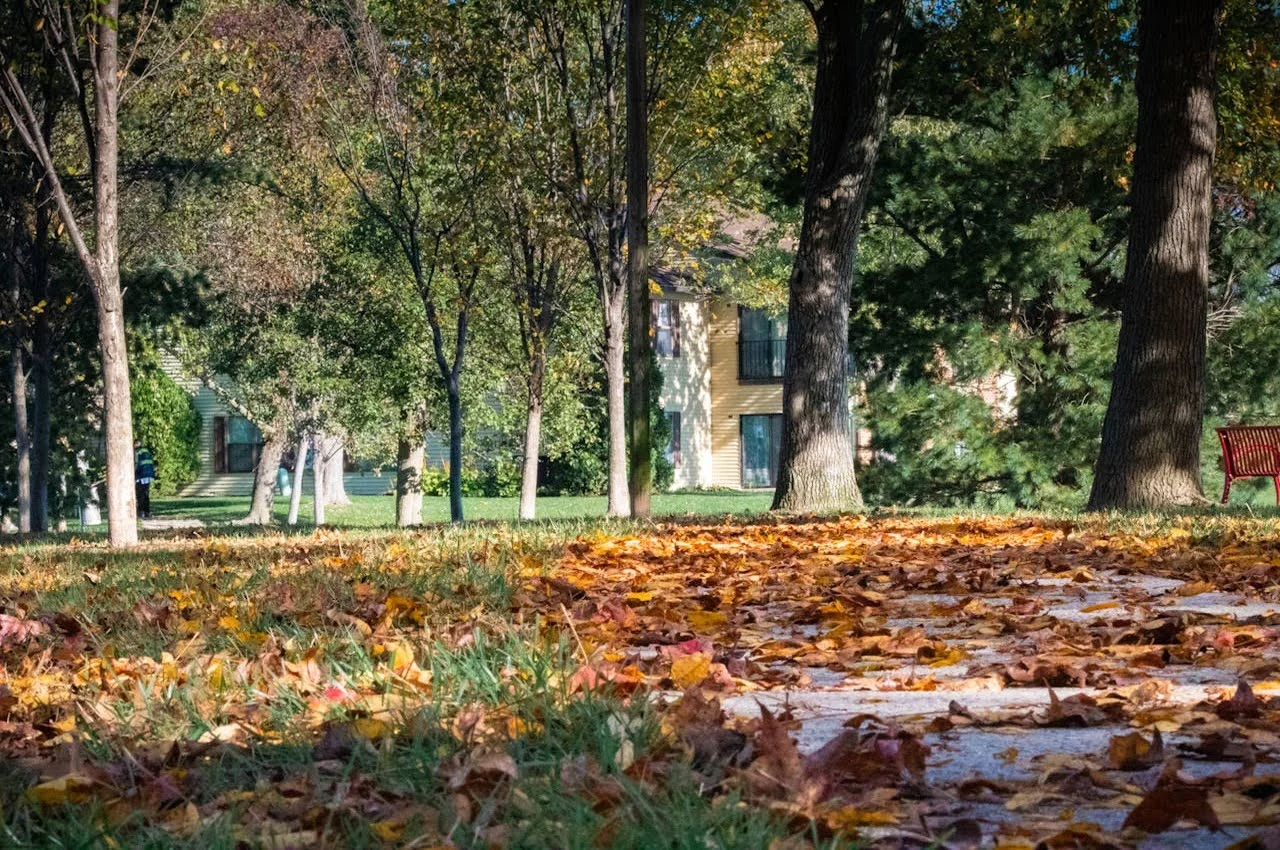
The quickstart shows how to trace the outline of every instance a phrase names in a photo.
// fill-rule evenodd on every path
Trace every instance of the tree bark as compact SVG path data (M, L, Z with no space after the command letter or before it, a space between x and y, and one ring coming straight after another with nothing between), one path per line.
M242 521L243 525L269 525L273 523L274 493L278 471L285 447L286 439L283 430L277 428L272 430L265 438L256 470L250 511Z
M788 330L783 387L783 428L773 509L791 512L817 512L860 508L849 408L848 321L859 230L886 120L892 63L905 4L904 0L882 0L866 4L827 0L813 11L818 36L817 67L802 229L789 287Z
M32 531L31 443L28 419L28 404L27 373L24 363L24 354L21 341L15 328L15 338L11 348L11 372L16 454L16 473L18 518L17 525L19 532L28 533Z
M305 477L305 470L309 439L309 435L305 434L299 438L293 475L293 481L287 523L290 527L296 526L299 518L300 506Z
M396 516L397 527L412 527L422 524L422 512L423 496L422 475L425 459L425 446L419 434L412 437L401 437L398 442L397 451Z
M620 291L615 298L606 300L604 306L605 356L604 363L606 379L609 454L608 473L608 512L609 516L626 517L630 512L628 489L626 448L627 444L625 385L625 330L623 302Z
M312 440L313 506L313 515L314 525L318 528L324 525L326 521L325 512L325 503L323 498L325 465L322 460L320 447L322 442L322 436L313 433Z
M463 437L463 421L459 382L455 376L446 382L449 412L449 474L450 480L449 493L451 522L460 523L464 521L462 497Z
M324 438L324 457L326 465L325 474L325 500L327 505L350 505L351 501L345 489L345 447L341 436L335 435L329 435Z
M648 153L645 0L627 0L626 86L627 90L627 193L628 293L630 340L629 363L630 370L629 475L630 514L634 517L649 517L652 485L652 453L650 429L650 301L648 287Z
M116 547L136 545L138 538L134 481L132 414L122 295L120 284L118 248L118 108L119 81L118 40L119 0L105 0L98 9L99 21L97 28L95 95L96 165L94 176L96 293L97 299L105 419L107 507L110 543Z
M1212 192L1212 166L1216 141L1215 92L1215 34L1218 0L1142 0L1139 17L1138 116L1129 238L1116 365L1089 505L1090 509L1149 509L1201 503L1203 499L1199 452L1202 426L1206 346L1208 266Z
M31 410L31 523L33 531L44 532L49 530L49 490L51 470L53 389L52 384L53 333L48 308L37 314L32 332L31 377L33 388ZM31 264L33 299L37 302L51 303L49 248L50 215L47 189L41 189L34 215ZM51 135L52 127L50 122L46 127L45 138Z
M536 516L536 503L537 497L541 426L543 410L541 388L535 393L531 391L528 401L524 442L524 451L519 508L519 519L524 520L533 520Z

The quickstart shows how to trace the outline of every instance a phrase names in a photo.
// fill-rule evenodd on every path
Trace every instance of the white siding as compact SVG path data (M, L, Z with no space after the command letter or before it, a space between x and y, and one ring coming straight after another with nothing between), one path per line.
M680 357L660 357L658 361L663 372L663 385L659 401L666 412L679 412L681 419L681 464L675 471L672 489L708 487L712 482L711 409L709 349L710 307L705 301L677 300L680 312Z

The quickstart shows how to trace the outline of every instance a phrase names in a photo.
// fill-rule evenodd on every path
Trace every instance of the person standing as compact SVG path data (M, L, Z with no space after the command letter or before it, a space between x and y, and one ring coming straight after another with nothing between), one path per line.
M151 513L150 498L150 488L156 476L154 459L150 450L142 446L141 441L135 440L134 444L135 454L135 471L136 495L138 516L142 518L149 518Z

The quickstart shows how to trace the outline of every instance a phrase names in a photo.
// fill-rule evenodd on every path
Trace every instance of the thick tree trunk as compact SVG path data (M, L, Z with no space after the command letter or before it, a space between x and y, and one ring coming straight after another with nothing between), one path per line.
M396 523L398 527L411 527L420 525L422 521L423 487L422 476L425 459L425 445L419 434L412 437L401 437L398 442L397 451L396 514Z
M305 434L299 439L293 475L293 484L290 497L290 504L287 519L287 524L292 527L297 525L299 516L302 493L305 479L305 471L308 448L309 436Z
M119 82L118 40L119 0L105 0L98 9L95 92L96 166L94 175L96 296L98 312L98 329L102 368L107 474L106 478L109 540L113 547L136 545L138 537L134 484L134 466L131 403L122 295L120 285L118 247L118 128L117 117Z
M630 513L627 474L627 440L625 390L625 330L623 303L620 291L616 297L608 300L604 306L605 354L609 454L608 473L608 515L624 517Z
M286 444L286 438L282 429L273 429L271 433L265 438L256 470L250 511L241 523L251 525L269 525L274 522L273 511L277 474Z
M650 428L650 301L648 287L648 110L647 106L645 0L627 0L626 86L627 90L627 193L628 293L630 342L629 361L630 383L629 408L629 478L630 512L633 517L649 517L652 485L652 454Z
M314 525L318 528L324 525L326 521L325 510L325 503L323 498L325 465L322 460L321 449L322 436L313 433L312 440L313 506L313 517Z
M455 376L447 382L447 391L449 411L449 477L450 520L454 523L460 523L464 521L462 497L463 431L462 407L458 382Z
M11 351L11 373L16 452L16 475L18 511L17 526L19 531L25 533L32 531L31 443L28 418L27 373L24 364L24 355L20 341L15 339Z
M329 435L324 438L325 480L325 500L327 505L350 505L351 501L345 489L345 450L342 437L335 435Z
M536 516L536 508L541 428L543 410L540 386L536 394L531 390L527 408L523 464L519 508L519 519L524 520L533 520Z
M1142 0L1139 20L1138 117L1129 238L1117 358L1089 508L1094 509L1147 509L1203 502L1199 450L1201 437L1206 348L1208 265L1213 160L1216 140L1214 50L1217 0Z
M800 239L789 287L788 330L783 390L783 426L773 509L791 512L817 512L860 508L849 407L848 319L859 229L887 116L888 92L893 58L905 4L904 0L886 0L865 4L827 0L813 12L818 35L818 53L804 213Z

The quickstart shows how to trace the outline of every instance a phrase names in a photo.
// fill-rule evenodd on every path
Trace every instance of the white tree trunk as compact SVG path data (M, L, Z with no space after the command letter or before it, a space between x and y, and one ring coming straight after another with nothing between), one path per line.
M541 423L543 413L541 399L531 398L528 404L519 510L519 519L524 520L533 520L536 514Z
M398 527L410 527L420 525L422 521L422 505L423 501L422 474L425 458L425 445L421 438L402 438L398 442L398 462L396 492L396 523Z
M24 533L32 532L32 493L30 429L28 423L27 374L23 364L24 357L20 341L15 339L11 352L12 387L16 456L16 476L18 507L17 531Z
M608 491L608 513L612 516L626 517L630 515L626 450L627 446L624 345L625 331L623 301L620 293L607 304L604 312L605 326L605 361L609 447Z
M304 482L306 460L308 449L308 436L304 434L299 440L293 474L293 480L287 524L292 527L297 525Z
M325 501L327 505L350 505L351 501L345 489L345 450L342 437L337 435L328 435L323 438L323 452L325 464L324 478L325 484Z
M314 524L317 528L325 524L324 479L325 466L321 454L322 437L318 434L313 436L312 442L313 446L313 460L312 464L313 478L313 510Z

